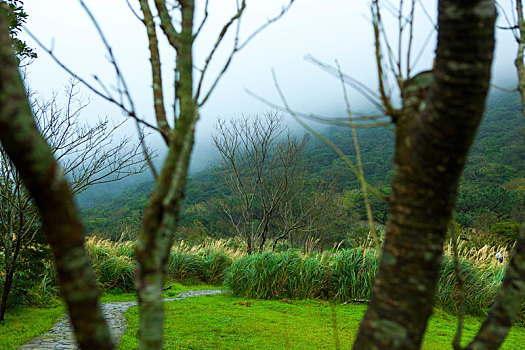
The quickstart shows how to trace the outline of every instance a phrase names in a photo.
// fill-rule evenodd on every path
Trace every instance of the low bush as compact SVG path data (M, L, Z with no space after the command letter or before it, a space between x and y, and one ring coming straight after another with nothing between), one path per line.
M210 284L219 283L223 281L226 269L232 264L233 258L221 251L212 249L206 249L199 255L202 260L202 264L203 282Z

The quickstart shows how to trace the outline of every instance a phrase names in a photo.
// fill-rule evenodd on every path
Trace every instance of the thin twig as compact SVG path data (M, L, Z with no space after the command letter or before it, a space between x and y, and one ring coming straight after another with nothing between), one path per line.
M209 65L213 58L218 47L221 43L230 26L237 20L237 24L236 33L234 39L234 44L232 49L222 68L219 73L215 78L208 91L204 94L204 98L198 103L199 106L203 106L209 98L223 76L228 69L236 53L240 51L248 45L254 38L271 24L277 21L287 13L293 4L295 0L291 0L287 5L282 8L280 13L274 17L269 19L262 25L251 33L244 41L240 42L239 38L240 28L240 22L246 7L246 1L244 0L239 4L237 6L237 12L222 29L212 50L206 59L204 67L201 72L201 76L197 85L197 91L195 97L196 101L201 96L204 79L204 77Z
M340 77L341 84L348 117L352 132L352 137L354 145L354 149L356 153L356 160L359 174L358 179L361 185L367 216L369 227L375 242L377 251L380 252L381 245L376 229L373 217L373 215L368 195L367 189L361 157L361 154L357 134L350 107L350 104L342 72L339 64L336 60L336 63Z
M328 146L334 150L340 157L350 168L356 177L358 177L358 171L354 164L333 142L329 140L318 132L312 128L301 119L297 115L294 111L289 105L279 85L274 71L272 69L272 74L275 86L286 110L299 124L312 134L318 138ZM367 183L368 189L379 197L386 200L385 196L383 195L369 184ZM268 102L264 98L252 93L251 95L255 98L264 103Z
M198 37L207 20L208 16L208 6L209 0L206 0L205 6L204 9L204 17L197 30L194 35L193 34L194 39Z

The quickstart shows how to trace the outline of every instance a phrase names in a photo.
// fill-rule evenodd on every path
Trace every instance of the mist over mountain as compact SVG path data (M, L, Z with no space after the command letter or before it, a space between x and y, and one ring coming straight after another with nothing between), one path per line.
M521 115L519 95L493 91L488 102L486 115L480 127L464 173L458 199L458 222L473 225L484 217L492 216L508 221L522 205L519 201L524 192L517 189L523 185L525 174L525 156L522 152L525 142L519 130L525 130L525 121ZM147 172L119 182L95 187L80 195L78 199L88 233L109 234L119 231L125 226L137 232L140 228L140 220L144 206L153 186L151 175ZM227 228L216 224L223 219L216 201L229 195L227 188L211 167L217 161L217 151L210 145L198 145L192 160L192 172L186 187L186 197L180 225L198 226L208 234L226 234ZM337 179L335 190L337 195L354 201L345 208L354 221L365 218L364 207L359 200L360 184L348 167L333 150L314 137L310 137L309 143L303 152L306 176L314 183L333 177ZM368 182L385 194L389 193L394 145L393 127L357 130L362 156L365 176ZM351 160L356 160L350 130L346 128L333 126L324 128L323 135L335 143ZM386 220L387 204L375 197L374 202L374 216L380 223ZM501 201L510 203L505 208L502 204L491 212L489 203L496 204Z

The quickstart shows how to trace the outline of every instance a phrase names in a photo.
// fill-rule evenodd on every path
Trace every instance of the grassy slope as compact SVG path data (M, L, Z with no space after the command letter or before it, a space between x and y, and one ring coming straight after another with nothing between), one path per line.
M337 336L341 349L350 348L362 317L366 309L366 305L355 304L335 307L335 312L338 332L334 335L334 322L333 309L328 302L313 300L285 302L281 301L272 301L252 300L224 295L199 297L181 301L166 303L165 348L218 349L334 349L335 340ZM438 310L431 320L423 345L423 349L437 349L450 348L450 343L455 333L456 317ZM119 344L119 349L133 349L138 346L135 337L138 325L137 308L132 308L126 314L129 324L129 328ZM503 348L508 349L517 349L524 345L521 341L525 338L525 328L514 327ZM483 319L467 316L464 329L464 338L465 342L472 338L479 327Z
M35 337L48 330L51 326L64 312L64 307L60 305L50 308L21 308L10 311L6 314L6 320L4 324L0 326L0 349L14 349Z

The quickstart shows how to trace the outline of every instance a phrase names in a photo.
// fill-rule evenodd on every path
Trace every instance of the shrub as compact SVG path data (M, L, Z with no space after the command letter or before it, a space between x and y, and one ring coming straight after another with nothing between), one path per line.
M92 265L95 272L101 289L119 289L128 292L134 290L134 269L135 265L133 249L134 244L131 242L112 242L107 240L91 237L86 242L86 247L91 260Z

